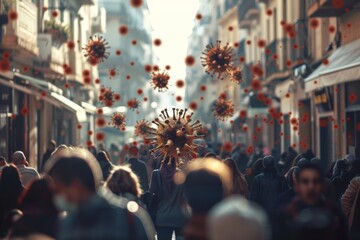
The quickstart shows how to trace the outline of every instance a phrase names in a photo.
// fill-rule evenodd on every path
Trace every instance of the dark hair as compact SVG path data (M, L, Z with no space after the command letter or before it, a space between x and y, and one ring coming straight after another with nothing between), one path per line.
M2 156L0 156L0 163L1 161L6 162L6 158Z
M20 197L19 200L22 210L24 214L31 213L38 213L57 214L58 212L55 206L53 201L54 195L50 187L50 178L46 176L36 180L29 186L28 190L24 191Z
M19 171L15 165L11 163L10 165L4 167L2 171L2 174L0 180L0 188L1 190L8 189L22 188L22 183Z
M273 156L265 156L262 161L263 169L264 174L269 175L276 175L277 173L277 171L275 167L275 160Z
M49 145L54 146L52 147L56 148L56 144L57 145L55 140L51 140L49 143Z
M243 196L248 197L248 185L245 178L240 171L236 165L233 159L229 158L223 161L229 168L232 174L233 188L233 193L236 194L240 194Z
M55 180L60 182L66 186L70 185L75 179L79 180L91 191L96 191L95 177L90 166L87 161L81 158L77 157L64 157L57 160L49 171L49 175L53 177Z
M310 161L306 158L302 157L304 158L302 158L297 162L297 166L301 168L303 165L306 165L310 163ZM313 162L312 164L314 164Z
M299 171L299 167L295 166L296 167L291 167L288 172L286 176L286 179L289 187L292 188L293 188L295 184L294 179L294 175L296 180L297 178L297 176Z
M104 151L100 151L96 156L96 158L99 163L102 162L110 162L110 161L107 155Z
M323 179L324 181L324 174L322 170L318 165L310 163L306 164L300 167L296 175L296 180L299 181L300 177L302 172L308 170L316 171L319 175L322 181Z

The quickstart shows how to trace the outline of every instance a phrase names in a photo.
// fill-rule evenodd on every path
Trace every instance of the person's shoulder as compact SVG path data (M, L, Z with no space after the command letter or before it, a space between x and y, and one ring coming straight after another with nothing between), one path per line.
M38 171L34 168L30 167L26 167L25 165L24 170L25 168L27 172L32 172L30 173L38 174Z

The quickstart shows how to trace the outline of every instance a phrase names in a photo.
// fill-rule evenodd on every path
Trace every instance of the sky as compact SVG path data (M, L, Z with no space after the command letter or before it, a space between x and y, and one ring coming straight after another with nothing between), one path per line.
M167 65L171 65L171 70L169 71L171 83L170 91L166 94L162 94L162 102L159 104L165 106L169 99L168 96L175 92L177 89L176 96L184 94L184 90L179 92L175 85L176 80L180 79L184 80L186 72L185 58L187 55L187 50L188 38L192 31L195 21L195 17L200 5L198 0L147 0L153 32L152 35L154 39L159 38L162 42L161 47L154 46L155 53L159 60L158 64L162 69ZM175 104L175 97L172 97L173 100Z

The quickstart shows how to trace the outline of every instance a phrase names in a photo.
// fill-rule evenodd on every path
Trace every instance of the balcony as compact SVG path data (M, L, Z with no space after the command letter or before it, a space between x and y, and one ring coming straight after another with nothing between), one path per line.
M92 33L105 33L106 29L106 9L102 7L102 8L99 9L98 14L98 15L93 18L92 25Z
M343 0L343 5L341 8L337 8L333 6L333 0L308 0L306 1L307 7L307 13L308 17L336 17L342 15L346 13L345 9L351 9L355 4L359 2L358 0Z
M260 13L260 9L258 8L258 4L254 1L256 0L240 0L238 7L238 17L239 27L242 28L249 28L251 25L252 20L256 19L259 15Z
M37 8L35 4L29 1L12 1L11 8L18 13L18 20L9 22L5 27L2 42L4 48L12 51L19 52L22 54L31 56L34 55L38 55L39 51L37 44L37 35L38 31L37 22Z

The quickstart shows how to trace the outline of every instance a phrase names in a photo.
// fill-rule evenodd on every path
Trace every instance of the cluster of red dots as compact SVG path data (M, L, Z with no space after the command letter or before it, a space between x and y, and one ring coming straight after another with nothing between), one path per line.
M84 84L91 84L91 74L90 70L86 69L82 71L83 80Z

